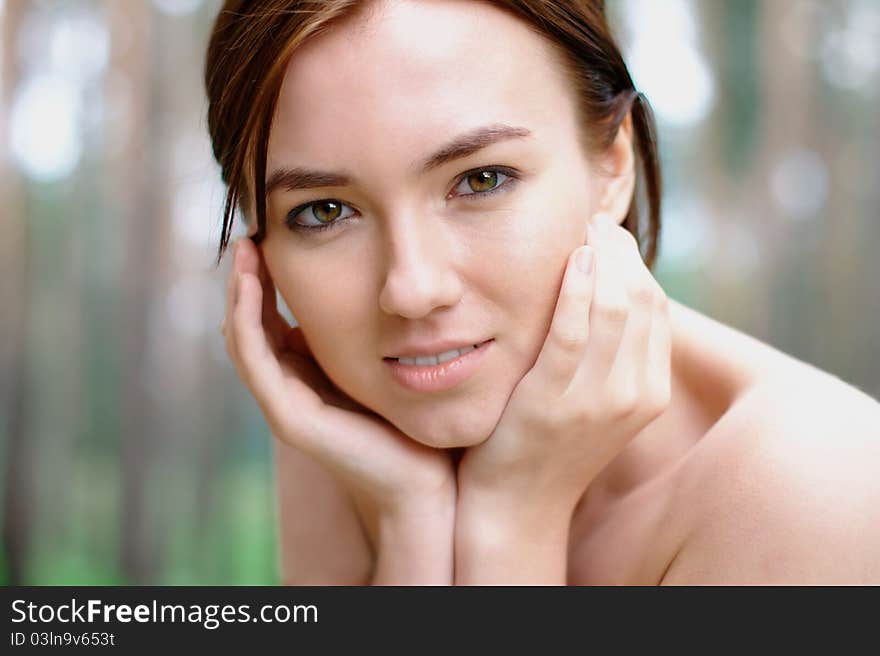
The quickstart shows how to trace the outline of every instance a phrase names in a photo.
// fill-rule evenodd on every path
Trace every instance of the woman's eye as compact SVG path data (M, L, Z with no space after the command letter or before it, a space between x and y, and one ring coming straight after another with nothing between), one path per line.
M343 214L343 207L353 208L335 199L325 199L303 205L291 211L286 220L287 225L296 229L300 228L314 230L320 230L329 228L349 217L356 212Z
M462 196L480 196L492 193L506 186L505 182L514 176L495 169L485 169L466 174L455 188L457 195Z

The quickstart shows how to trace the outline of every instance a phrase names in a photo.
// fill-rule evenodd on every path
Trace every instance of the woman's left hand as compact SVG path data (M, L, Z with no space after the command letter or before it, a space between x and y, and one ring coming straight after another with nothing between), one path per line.
M468 503L480 509L473 517L516 518L519 530L542 529L541 523L557 513L567 522L576 503L590 482L636 435L668 407L671 393L670 376L671 345L667 297L642 261L635 238L605 215L596 215L588 227L586 247L579 248L570 257L549 331L536 363L515 388L492 435L481 445L467 449L458 468L460 511L469 515ZM591 251L593 262L590 273L583 274L576 265L579 250Z

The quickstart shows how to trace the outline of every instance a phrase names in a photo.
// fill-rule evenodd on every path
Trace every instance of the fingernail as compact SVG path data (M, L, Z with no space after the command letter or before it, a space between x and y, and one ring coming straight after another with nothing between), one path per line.
M586 275L590 274L592 269L593 257L592 249L588 248L581 248L576 256L576 264L579 270Z

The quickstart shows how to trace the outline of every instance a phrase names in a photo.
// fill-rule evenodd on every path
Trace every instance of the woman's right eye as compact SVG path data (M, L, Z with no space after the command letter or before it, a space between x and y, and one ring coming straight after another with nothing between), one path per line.
M324 199L319 201L314 201L297 207L288 214L285 222L287 226L293 229L306 231L325 230L334 227L352 216L356 212L346 215L342 214L342 208L349 206L335 199ZM312 219L314 223L305 222L296 219L301 215L307 220Z

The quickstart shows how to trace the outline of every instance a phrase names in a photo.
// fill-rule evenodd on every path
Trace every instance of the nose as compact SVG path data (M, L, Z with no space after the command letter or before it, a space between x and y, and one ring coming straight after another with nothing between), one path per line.
M450 248L448 235L443 234L441 223L435 221L405 217L400 221L389 222L385 237L385 251L387 255L384 283L379 298L380 307L386 313L412 319L424 318L437 308L454 306L461 298L461 283L453 260L455 248Z

